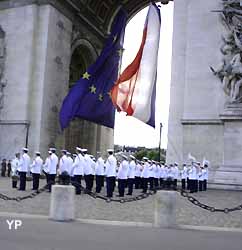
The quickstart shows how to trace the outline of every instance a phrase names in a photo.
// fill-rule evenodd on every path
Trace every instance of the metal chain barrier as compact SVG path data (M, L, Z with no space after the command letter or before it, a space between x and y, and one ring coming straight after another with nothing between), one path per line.
M24 196L10 197L1 193L0 194L0 199L8 201L15 201L19 202L23 200L30 199L31 199L44 192L45 192L46 188L50 185L48 184L46 184L46 185L39 189L33 192L28 195Z
M96 193L86 189L81 184L76 182L72 182L73 185L76 186L80 187L81 191L82 191L86 194L87 194L91 197L95 199L100 199L106 201L107 203L114 202L122 203L122 204L127 202L131 202L141 200L147 198L152 195L156 194L156 190L150 190L150 191L146 193L142 193L142 194L131 197L123 197L118 199L106 197L102 195Z
M222 212L226 214L230 213L231 212L242 210L242 204L235 207L229 208L223 208L225 209L218 208L204 204L199 201L188 192L187 191L182 189L178 189L177 191L182 195L180 196L187 198L189 202L190 202L196 206L197 206L208 211L213 212Z

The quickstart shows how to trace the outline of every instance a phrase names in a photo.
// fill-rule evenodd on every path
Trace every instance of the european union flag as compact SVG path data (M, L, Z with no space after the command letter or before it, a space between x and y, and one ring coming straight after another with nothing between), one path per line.
M112 101L110 91L117 79L119 68L120 57L122 53L123 47L122 47L127 16L126 11L121 7L113 22L111 33L106 40L104 48L94 64L89 67L82 77L70 90L68 94L63 101L59 117L61 128L63 129L67 127L73 118L78 117L112 128L114 127L115 111Z

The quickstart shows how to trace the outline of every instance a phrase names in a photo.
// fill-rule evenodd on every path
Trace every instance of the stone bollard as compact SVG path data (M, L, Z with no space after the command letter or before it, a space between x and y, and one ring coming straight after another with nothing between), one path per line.
M50 208L49 219L57 221L69 221L74 220L75 214L75 188L71 185L54 185L52 186L51 199Z
M156 195L155 196L155 202L154 221L154 227L168 228L172 228L176 227L176 206L177 192L175 191L167 191L163 190L165 191L158 191Z

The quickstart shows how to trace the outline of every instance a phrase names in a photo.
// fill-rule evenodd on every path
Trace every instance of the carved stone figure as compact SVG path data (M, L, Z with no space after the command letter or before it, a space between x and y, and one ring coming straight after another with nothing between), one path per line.
M214 12L221 12L220 17L222 22L226 29L227 33L222 38L223 44L220 49L220 50L223 55L222 63L218 66L217 70L210 66L211 71L221 80L223 90L229 98L229 103L242 103L242 11L239 0L222 0L223 10Z
M0 25L0 109L4 108L3 107L3 101L4 93L3 91L6 84L3 80L4 73L4 69L6 56L5 39L5 33Z

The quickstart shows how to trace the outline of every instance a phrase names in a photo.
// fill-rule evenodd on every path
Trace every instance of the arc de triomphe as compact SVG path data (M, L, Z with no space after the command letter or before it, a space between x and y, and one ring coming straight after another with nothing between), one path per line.
M76 145L89 148L91 152L102 151L113 144L113 130L96 125L89 122L78 120L73 121L69 129L62 133L58 123L58 113L63 99L69 88L81 75L89 64L94 62L101 50L115 14L122 3L127 10L130 18L150 3L147 0L0 0L0 157L10 158L20 148L26 145L33 151L38 150L45 152L49 146L65 147L72 151ZM222 0L174 0L174 22L170 113L169 120L167 163L177 161L181 164L185 161L189 152L195 155L200 162L205 157L212 162L210 179L218 186L222 183L233 184L242 184L242 109L240 97L240 71L236 72L235 65L239 66L240 58L238 48L233 48L233 42L238 47L242 39L240 27L241 19L239 0L226 0L233 6L222 6ZM226 8L225 20L221 20L219 11ZM226 21L231 22L226 28ZM168 0L161 0L165 4ZM236 8L235 12L229 10Z

